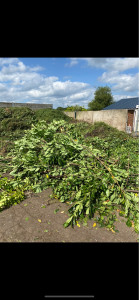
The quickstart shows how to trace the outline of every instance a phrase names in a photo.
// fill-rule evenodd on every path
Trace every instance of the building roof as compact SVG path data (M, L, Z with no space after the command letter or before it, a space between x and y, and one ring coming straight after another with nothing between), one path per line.
M139 97L133 97L135 98L130 98L122 99L104 108L103 110L119 109L135 109L137 104L138 106L139 104Z

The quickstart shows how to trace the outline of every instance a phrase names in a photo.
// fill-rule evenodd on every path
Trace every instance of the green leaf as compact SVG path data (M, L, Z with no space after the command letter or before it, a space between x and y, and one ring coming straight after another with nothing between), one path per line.
M130 220L128 219L126 223L126 224L128 227L132 227L132 224Z
M55 215L59 210L60 209L55 209L54 212Z
M37 187L35 191L36 193L40 193L42 191L41 187Z
M106 190L106 196L109 197L110 193L110 191L108 190Z
M71 217L67 219L67 220L63 225L65 228L69 226L73 218L73 216L71 216Z
M86 211L86 214L89 214L90 211L89 206Z
M79 190L76 195L76 198L78 201L81 195L81 190Z
M120 211L119 214L121 216L125 216L125 212L124 211Z
M111 202L112 201L114 200L116 196L115 193L113 193L110 198Z
M111 225L108 225L105 227L110 228L111 228Z

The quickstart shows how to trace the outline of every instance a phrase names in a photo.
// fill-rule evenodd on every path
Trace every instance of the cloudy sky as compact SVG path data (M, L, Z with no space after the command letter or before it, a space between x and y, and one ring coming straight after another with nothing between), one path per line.
M62 58L58 57L56 58L52 57L48 58L39 57L33 58L19 58L0 58L0 102L40 103L53 104L53 108L57 108L59 106L65 107L78 104L88 109L88 104L94 97L94 92L98 86L108 86L110 87L115 101L125 98L139 96L139 58L78 58Z

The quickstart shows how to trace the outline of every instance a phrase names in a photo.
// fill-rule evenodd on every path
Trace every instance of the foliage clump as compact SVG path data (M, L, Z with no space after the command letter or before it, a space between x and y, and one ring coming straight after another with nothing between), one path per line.
M12 107L8 108L0 108L0 133L1 137L6 138L7 136L9 140L14 140L23 136L25 130L30 129L32 124L37 124L40 120L44 120L48 123L49 123L55 119L56 120L60 120L62 119L66 121L70 121L71 119L69 116L65 115L63 111L61 110L57 110L49 108L45 109L33 110L27 107Z
M15 137L15 131L17 134L17 136L19 136L19 132L24 132L22 131L31 128L31 126L35 121L36 117L35 116L35 112L33 111L29 108L25 107L21 108L17 107L12 107L10 108L0 108L0 132L1 136L9 136L10 133L14 135Z
M15 146L10 155L12 155L12 170L11 175L14 176L13 185L22 185L23 189L31 189L36 192L40 192L45 189L51 186L53 190L52 196L57 198L62 202L70 202L71 206L69 210L70 217L64 224L65 227L75 225L78 219L82 220L96 216L96 220L99 224L113 230L116 217L115 211L119 210L121 214L127 218L127 226L134 226L136 233L139 229L138 198L136 193L126 191L129 189L134 190L138 183L136 180L133 188L132 176L137 173L137 164L136 157L137 145L136 140L130 138L126 138L122 140L117 136L114 141L101 138L96 136L90 142L85 140L83 132L85 127L81 124L69 124L63 120L54 120L50 123L41 121L33 125L31 129L26 131L24 137L19 140L15 141Z
M70 121L71 119L70 117L65 114L64 114L63 110L56 109L52 109L51 108L47 109L42 109L36 110L35 114L37 122L43 120L44 120L48 123L52 122L54 120L60 121L61 120Z
M88 110L83 107L85 106L74 105L76 106L69 106L64 110L67 111L86 111Z

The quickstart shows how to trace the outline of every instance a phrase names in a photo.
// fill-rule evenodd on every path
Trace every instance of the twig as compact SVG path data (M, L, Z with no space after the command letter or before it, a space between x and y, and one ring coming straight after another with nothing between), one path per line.
M130 177L139 176L139 174L130 174L129 178Z
M128 175L126 183L126 185L128 185L129 177L129 152L128 155Z
M126 190L126 192L128 192L139 193L139 190Z

